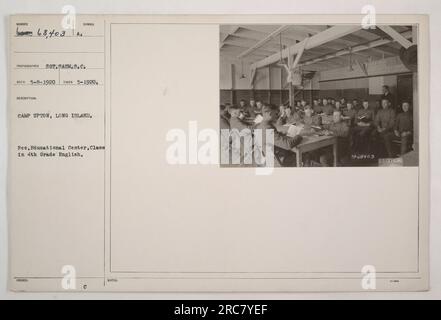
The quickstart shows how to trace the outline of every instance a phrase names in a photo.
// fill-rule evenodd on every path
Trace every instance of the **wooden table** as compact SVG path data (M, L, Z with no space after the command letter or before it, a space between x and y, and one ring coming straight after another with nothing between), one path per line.
M291 150L296 153L296 157L297 167L300 167L302 164L302 153L309 152L315 150L332 145L333 147L333 158L334 156L333 164L335 168L337 165L337 137L333 136L322 136L313 135L309 136L304 136L302 142Z

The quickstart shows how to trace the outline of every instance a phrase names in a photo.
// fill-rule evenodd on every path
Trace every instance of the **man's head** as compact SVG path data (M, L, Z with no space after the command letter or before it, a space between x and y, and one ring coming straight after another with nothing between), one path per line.
M267 104L263 106L262 112L262 116L265 121L270 121L275 120L278 116L279 109L275 106L273 105Z
M316 106L318 106L319 103L317 99L314 99L313 101L313 105Z
M226 106L223 104L221 104L220 107L220 114L223 115L224 115L226 110Z
M339 109L340 111L341 105L340 101L336 100L338 101L335 101L335 107L338 111Z
M369 108L369 104L368 100L364 100L362 106L363 104L363 107L364 109L368 109Z
M346 100L343 96L340 100L340 102L342 106L346 105Z
M353 99L353 102L352 103L354 107L358 106L358 99Z
M402 109L404 112L408 112L410 108L410 106L409 102L405 101L402 103Z
M388 99L385 98L381 100L381 105L383 109L385 109L389 107L389 103L390 103Z
M313 112L312 108L309 106L307 106L304 111L305 112L305 116L307 117L311 117Z
M288 105L288 107L285 107L284 111L286 116L289 117L292 113L291 109Z
M286 107L284 105L280 105L279 108L279 115L281 115L285 114Z
M252 97L250 100L250 106L254 107L256 102L255 101Z
M322 101L323 106L326 106L328 104L328 100L324 98Z
M389 86L387 85L383 85L382 90L384 95L385 94L391 92L389 90Z
M259 110L262 109L263 105L263 104L259 99L257 102L256 100L256 105Z
M229 114L229 110L231 106L231 104L229 103L225 103L224 110L224 114Z
M306 101L302 99L301 102L301 106L304 107L308 104L307 103Z
M354 109L353 108L353 104L351 102L347 102L346 107L348 110Z
M240 108L236 105L231 105L229 108L229 112L232 118L236 118L239 117L240 113Z
M241 99L240 102L240 106L241 108L245 107L245 100Z
M341 120L341 112L336 110L336 111L333 112L333 122L335 123L339 123Z

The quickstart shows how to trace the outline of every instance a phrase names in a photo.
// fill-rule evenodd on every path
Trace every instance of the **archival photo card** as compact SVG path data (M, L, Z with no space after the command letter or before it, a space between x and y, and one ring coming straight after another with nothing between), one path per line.
M64 15L14 15L9 18L8 179L9 287L12 291L111 292L247 292L421 291L429 289L429 30L427 16L377 15L375 24L366 24L365 16L357 15Z

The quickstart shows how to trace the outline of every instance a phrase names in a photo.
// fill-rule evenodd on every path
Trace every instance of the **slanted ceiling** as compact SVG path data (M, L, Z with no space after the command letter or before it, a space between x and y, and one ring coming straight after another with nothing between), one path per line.
M323 25L221 25L220 30L220 54L222 58L233 60L241 60L248 64L254 63L274 54L280 52L280 33L283 47L291 46L311 36L319 33L331 27ZM377 27L376 29L362 29L314 48L305 50L300 61L300 65L308 62L303 69L314 71L321 71L349 66L349 61L362 63L399 55L400 45ZM343 50L348 50L360 45L368 45L379 40L388 40L386 44L363 50L349 54L345 54L334 57L328 56ZM392 26L397 32L408 37L411 32L411 26ZM319 62L310 63L315 59L322 58Z

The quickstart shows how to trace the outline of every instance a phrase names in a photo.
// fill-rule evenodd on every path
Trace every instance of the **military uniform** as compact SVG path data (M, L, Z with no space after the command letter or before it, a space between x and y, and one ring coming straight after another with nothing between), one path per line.
M405 112L402 112L396 116L395 129L400 134L401 142L401 154L405 154L408 150L408 146L411 138L411 134L403 136L401 134L404 132L411 132L412 134L413 128L413 120L411 115L409 111Z
M223 115L221 115L220 118L220 127L221 131L223 129L230 129L230 127L229 120Z
M255 112L254 107L250 106L252 105L247 105L244 109L243 111L246 116L251 118L255 118L256 116Z
M322 124L322 119L320 115L313 115L309 117L307 116L304 117L302 122L304 123L305 127L310 126L308 127L315 126L321 126Z
M236 117L232 117L229 122L230 124L230 128L232 129L236 129L240 131L249 127L242 121L238 118Z
M323 107L320 105L314 105L313 108L314 113L317 114L321 114L323 111Z
M370 134L372 130L372 126L374 119L374 112L371 108L365 109L363 108L358 111L355 120L355 125L352 132L352 139L355 150L359 151L368 145L368 139ZM361 122L364 125L357 125Z
M252 133L250 128L246 124L236 117L231 117L230 122L231 151L232 158L229 162L229 164L240 165L252 165ZM236 162L239 158L239 163Z
M357 112L355 109L345 109L343 112L343 116L348 117L349 119L349 126L352 126L354 124L354 120L356 116Z
M255 133L255 146L254 150L255 154L255 158L258 162L258 165L264 165L261 160L262 160L262 156L266 158L267 148L273 148L272 150L274 154L274 166L279 166L280 164L278 158L283 158L282 165L288 165L288 158L292 158L293 154L290 150L301 142L302 138L301 136L289 137L279 132L276 128L271 122L267 121L263 121L255 127ZM274 145L271 145L268 140L268 147L266 139L267 130L272 130L274 138ZM258 133L256 130L262 130Z
M363 108L358 111L356 115L356 122L372 123L374 119L374 112L372 109L368 108L367 109Z
M374 123L376 128L386 129L381 132L375 131L381 138L384 142L388 156L391 157L393 156L392 147L391 143L394 135L393 131L395 124L395 114L394 109L389 108L379 110L375 117Z
M230 145L230 127L229 120L226 116L221 114L220 117L220 164L225 165L226 160L229 159ZM223 156L225 156L225 160L223 160Z
M297 123L301 121L301 117L298 112L291 113L289 117L284 116L286 117L279 118L278 122L282 125L288 124L292 124Z
M330 104L325 105L327 106L323 106L323 109L322 107L323 112L327 115L332 115L334 111L334 107Z

